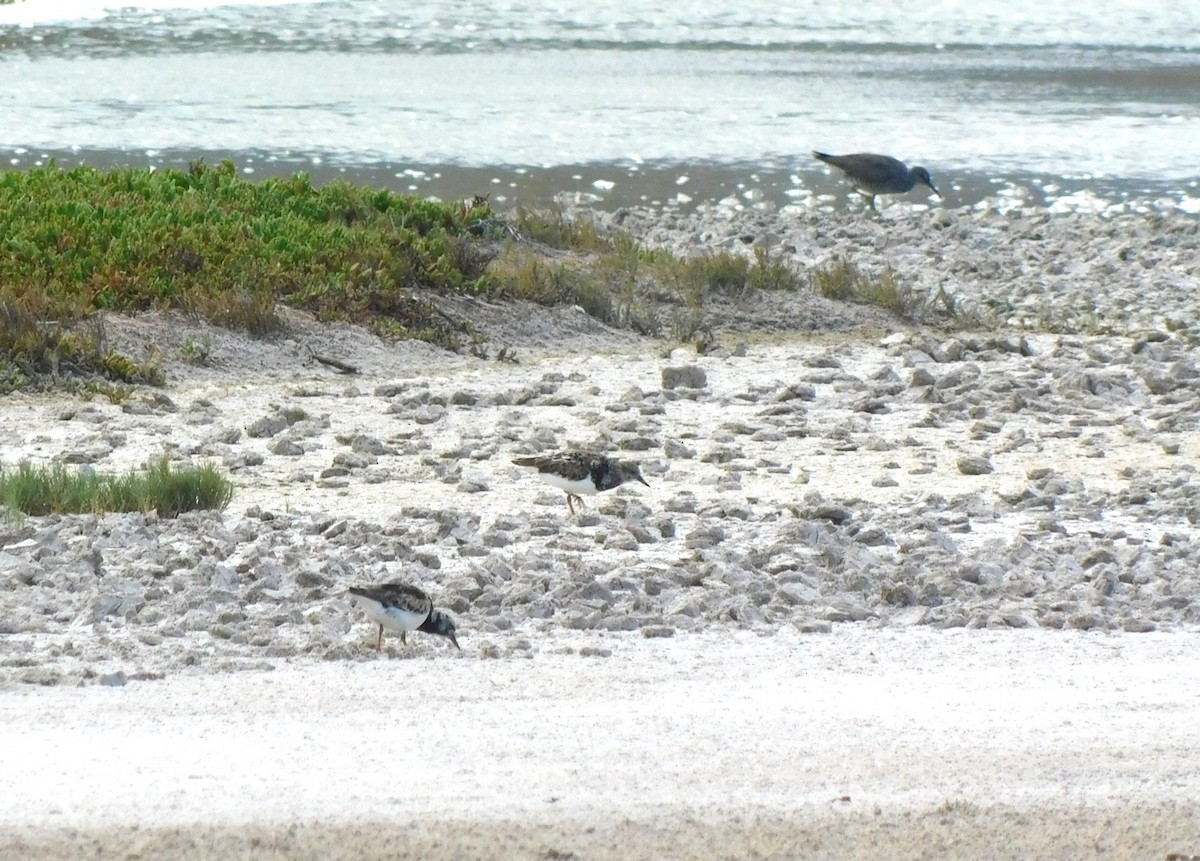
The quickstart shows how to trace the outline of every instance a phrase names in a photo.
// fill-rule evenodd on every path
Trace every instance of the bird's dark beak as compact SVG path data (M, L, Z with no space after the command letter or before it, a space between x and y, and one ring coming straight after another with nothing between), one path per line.
M458 650L461 651L461 647L458 643L456 638L454 634L450 633L448 637Z
M643 476L639 474L635 476L642 484L648 487L650 486Z
M932 191L936 195L940 198L944 198L943 197L940 192L933 186L932 182L928 183L928 184Z

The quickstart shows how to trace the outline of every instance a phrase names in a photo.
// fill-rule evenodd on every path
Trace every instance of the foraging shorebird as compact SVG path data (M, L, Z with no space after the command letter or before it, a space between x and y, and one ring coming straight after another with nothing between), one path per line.
M867 153L859 153L839 156L813 151L814 157L839 169L854 186L858 192L868 199L871 210L876 212L875 196L879 194L900 194L908 192L918 183L928 186L937 196L942 197L933 184L929 172L923 167L917 166L910 169L902 162L889 156Z
M461 651L455 635L455 624L449 616L433 608L432 600L421 589L397 582L378 585L348 588L351 600L363 610L369 619L379 625L377 651L381 650L384 629L400 633L402 642L406 644L406 633L414 630L446 637Z
M581 495L593 495L619 486L627 481L636 480L649 487L637 464L627 461L619 461L603 455L580 451L563 451L545 455L514 458L512 462L519 466L536 469L540 477L549 484L566 492L569 511L574 514L574 502L582 503Z

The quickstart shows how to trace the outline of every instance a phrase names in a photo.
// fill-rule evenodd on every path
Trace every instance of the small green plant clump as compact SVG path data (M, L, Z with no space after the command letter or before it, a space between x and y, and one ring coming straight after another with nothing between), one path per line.
M925 294L897 281L894 271L889 267L877 276L862 272L850 261L842 259L828 266L811 270L808 275L813 290L823 296L841 301L853 301L878 306L906 321L924 323L934 322L960 328L977 328L988 324L988 318L977 309L968 308L955 296L940 288L932 295Z
M740 297L758 290L796 290L804 287L804 279L781 258L773 257L764 247L756 247L752 258L741 252L722 250L680 258L669 250L645 246L623 231L600 232L591 220L569 218L558 210L517 210L511 220L508 244L489 269L493 293L548 305L573 303L604 323L632 328L642 334L661 335L660 305L675 306L672 333L684 341L703 323L705 299L715 294Z
M697 255L680 260L676 259L659 262L662 274L676 282L681 292L693 295L702 295L712 292L739 295L758 290L781 291L795 291L803 285L801 277L782 259L772 257L767 249L756 245L753 260L743 254L724 250Z
M614 240L601 234L591 220L570 218L558 207L536 209L518 207L509 219L512 232L527 240L558 250L602 252L612 250Z
M212 464L173 470L165 456L125 475L102 475L89 470L73 470L60 463L47 466L35 466L23 461L15 468L0 468L0 505L33 516L52 514L155 511L162 517L175 517L184 512L195 510L223 510L232 501L233 484Z
M198 338L186 338L180 347L180 358L186 363L199 366L207 365L210 360L212 349L212 338L206 334Z
M877 276L862 272L850 261L842 259L828 266L811 270L809 276L814 291L827 298L843 301L853 301L878 306L903 319L914 320L923 316L929 305L928 299L899 283L890 267Z
M40 377L47 376L59 378L97 374L117 383L162 385L163 376L157 361L152 358L136 361L108 347L99 317L69 328L58 322L41 319L12 300L0 297L0 394L5 394L24 387Z

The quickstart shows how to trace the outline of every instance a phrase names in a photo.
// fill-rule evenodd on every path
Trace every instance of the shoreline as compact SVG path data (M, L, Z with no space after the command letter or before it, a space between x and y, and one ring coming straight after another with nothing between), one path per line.
M210 165L231 158L245 179L284 177L306 171L317 186L336 180L449 201L487 195L498 212L520 207L539 208L559 204L611 212L630 207L646 207L684 213L721 201L734 201L747 211L768 213L789 207L845 216L863 211L862 200L839 175L801 150L789 158L750 162L683 162L626 160L569 164L513 164L479 165L346 158L346 154L154 149L90 150L23 146L0 147L0 165L19 171L45 165L53 158L65 170L82 164L102 169L121 167L187 170L189 163L201 158ZM1033 214L1044 211L1114 214L1124 212L1200 215L1200 191L1195 183L1148 177L1094 177L1022 172L998 175L983 168L968 169L933 165L934 178L944 199L915 192L894 198L881 198L881 209L940 211L993 210Z
M766 859L859 859L884 854L895 861L922 861L936 851L938 859L972 861L981 857L1022 861L1032 857L1070 861L1083 857L1116 861L1136 857L1191 861L1196 858L1197 832L1191 827L1200 812L1186 802L1130 807L1037 806L1019 807L965 803L916 812L841 814L827 810L783 816L769 812L748 812L726 820L699 809L685 809L672 816L645 818L622 817L620 821L553 819L439 818L408 821L394 819L276 824L153 826L59 830L37 828L10 835L0 831L0 850L30 861L98 854L108 857L132 857L147 853L188 861L220 858L370 861L407 856L436 861L459 861L463 858L545 859L561 856L609 861L746 857Z

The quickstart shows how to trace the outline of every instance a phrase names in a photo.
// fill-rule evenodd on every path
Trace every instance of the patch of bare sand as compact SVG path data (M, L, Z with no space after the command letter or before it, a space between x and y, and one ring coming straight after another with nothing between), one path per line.
M1137 809L1042 808L1036 811L1004 805L948 807L919 813L856 813L821 810L804 815L751 814L732 821L695 811L673 818L629 819L597 825L591 820L492 820L439 818L416 821L374 820L235 826L201 824L160 828L106 828L66 831L39 829L13 834L0 832L0 851L7 857L34 860L68 858L276 859L292 861L371 861L375 859L420 858L430 861L473 859L544 859L550 861L632 861L636 859L888 859L899 861L926 859L1151 859L1188 858L1196 845L1197 810L1195 804L1165 804Z
M492 303L479 299L457 298L440 300L452 320L469 320L486 339L480 346L481 355L456 354L420 341L395 342L378 337L357 324L320 323L309 314L280 306L281 331L268 337L255 337L243 331L223 328L174 312L141 314L136 316L104 315L101 326L109 345L133 357L156 356L167 375L169 391L201 386L290 380L311 377L352 382L361 377L404 377L481 365L480 358L495 358L503 349L520 361L544 355L568 352L585 355L662 350L662 342L603 325L575 306L549 308L524 302ZM340 375L337 366L323 363L322 358L346 365L358 373Z
M120 688L52 688L12 691L0 701L0 772L23 792L0 795L0 857L34 859L63 857L547 859L718 858L1157 858L1200 851L1199 701L1193 682L1200 671L1194 636L972 631L880 631L847 625L828 635L713 633L654 640L597 634L548 634L544 650L529 660L484 661L438 656L361 664L298 662L276 672L186 676ZM585 657L586 645L606 647L611 657Z
M679 342L605 325L577 306L548 307L524 301L491 302L476 297L430 296L451 321L466 321L482 337L474 357L465 343L461 355L419 341L391 342L352 324L318 322L306 313L280 306L281 331L270 337L255 337L241 331L212 326L179 313L148 313L135 316L103 315L100 326L111 346L133 357L156 356L167 373L170 389L235 381L284 380L316 374L328 378L337 374L336 366L321 363L324 358L350 366L363 376L410 376L476 365L480 358L508 357L523 363L560 355L592 356L622 353L646 356L665 353ZM758 342L780 338L843 339L892 331L899 321L878 307L833 301L806 290L795 293L761 291L752 297L715 295L707 299L703 329L716 334L730 347L742 339ZM665 336L671 335L672 308L664 305L659 315Z

